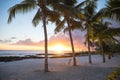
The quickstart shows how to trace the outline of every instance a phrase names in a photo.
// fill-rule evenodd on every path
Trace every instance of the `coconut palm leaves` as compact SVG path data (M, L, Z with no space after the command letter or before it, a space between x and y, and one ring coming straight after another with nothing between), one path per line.
M35 15L32 21L32 24L33 22L34 26L37 26L38 25L40 20L42 20L42 16L41 18L42 14L42 11L41 13L40 8Z
M46 12L46 22L50 21L53 22L57 22L55 23L59 22L59 19L60 15L55 11L46 10L47 14ZM37 26L39 23L41 19L42 21L42 16L41 18L42 14L43 13L39 10L38 10L32 21L32 24L33 22L34 26Z
M13 20L11 19L16 17L15 16L16 14L22 12L20 13L25 13L30 11L34 9L36 9L34 8L38 5L36 5L36 1L34 0L25 0L23 1L19 4L14 5L14 6L9 9L9 14L8 23L9 23Z
M111 18L111 19L120 21L120 7L119 3L120 5L120 0L108 0L105 8L102 8L96 15L95 14L93 18L91 18L91 20L95 20L100 17L102 17Z
M109 11L109 15L108 16L114 19L116 18L116 19L120 21L120 0L108 0L107 3L107 8Z

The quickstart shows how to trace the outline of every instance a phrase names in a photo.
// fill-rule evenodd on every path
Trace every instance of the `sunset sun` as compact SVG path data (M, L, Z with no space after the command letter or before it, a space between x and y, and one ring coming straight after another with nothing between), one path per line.
M59 45L55 45L50 49L53 51L59 53L61 53L68 50L64 45L58 44Z

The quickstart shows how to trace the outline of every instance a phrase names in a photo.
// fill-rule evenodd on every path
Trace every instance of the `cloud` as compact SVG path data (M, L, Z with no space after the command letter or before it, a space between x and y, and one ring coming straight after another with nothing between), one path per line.
M67 31L65 34L61 32L57 34L50 37L49 42L49 46L57 45L58 44L64 44L64 46L71 48L71 44L69 34ZM77 49L82 50L84 47L86 50L86 46L84 44L84 38L85 32L81 32L80 30L76 30L72 31L72 36L75 49L79 50Z
M69 39L68 35L65 34L61 32L59 33L54 35L50 37L49 41L49 45L53 45L57 43L59 44L60 43L65 43L63 42L68 43Z
M1 43L3 40L0 40Z
M31 39L27 39L25 40L20 40L17 42L12 44L15 45L35 45L35 44Z
M11 44L14 45L25 45L34 46L38 46L42 45L40 46L44 45L44 41L35 42L28 38L28 39L23 40L19 40L18 42Z
M12 37L9 39L16 39L16 37Z
M9 43L13 41L10 40L0 40L0 43Z
M16 37L13 37L3 40L1 38L0 43L9 43L14 42L12 40L16 39Z
M65 46L66 47L71 49L71 45L70 38L68 32L65 33L65 34L61 32L59 33L54 35L49 38L48 42L48 46L51 47L55 46L56 45L61 44ZM74 30L73 32L72 30L72 35L74 43L75 50L76 49L78 49L83 50L81 48L85 47L84 42L84 35L85 33L79 31L81 30ZM35 42L34 42L30 39L26 39L24 40L20 40L17 42L11 45L22 45L31 46L44 47L44 39L43 41Z

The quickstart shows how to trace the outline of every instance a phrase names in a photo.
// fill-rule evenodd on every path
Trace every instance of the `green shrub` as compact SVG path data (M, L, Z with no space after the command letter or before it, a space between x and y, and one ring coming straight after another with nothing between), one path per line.
M107 80L116 80L117 76L120 75L120 66L118 69L113 71L112 73L107 76Z

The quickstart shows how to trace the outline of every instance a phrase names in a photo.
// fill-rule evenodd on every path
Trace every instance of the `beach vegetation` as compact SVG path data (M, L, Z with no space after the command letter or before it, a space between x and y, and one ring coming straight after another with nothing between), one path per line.
M107 76L107 80L118 80L120 75L120 67L117 68L117 69L112 72L112 73Z

